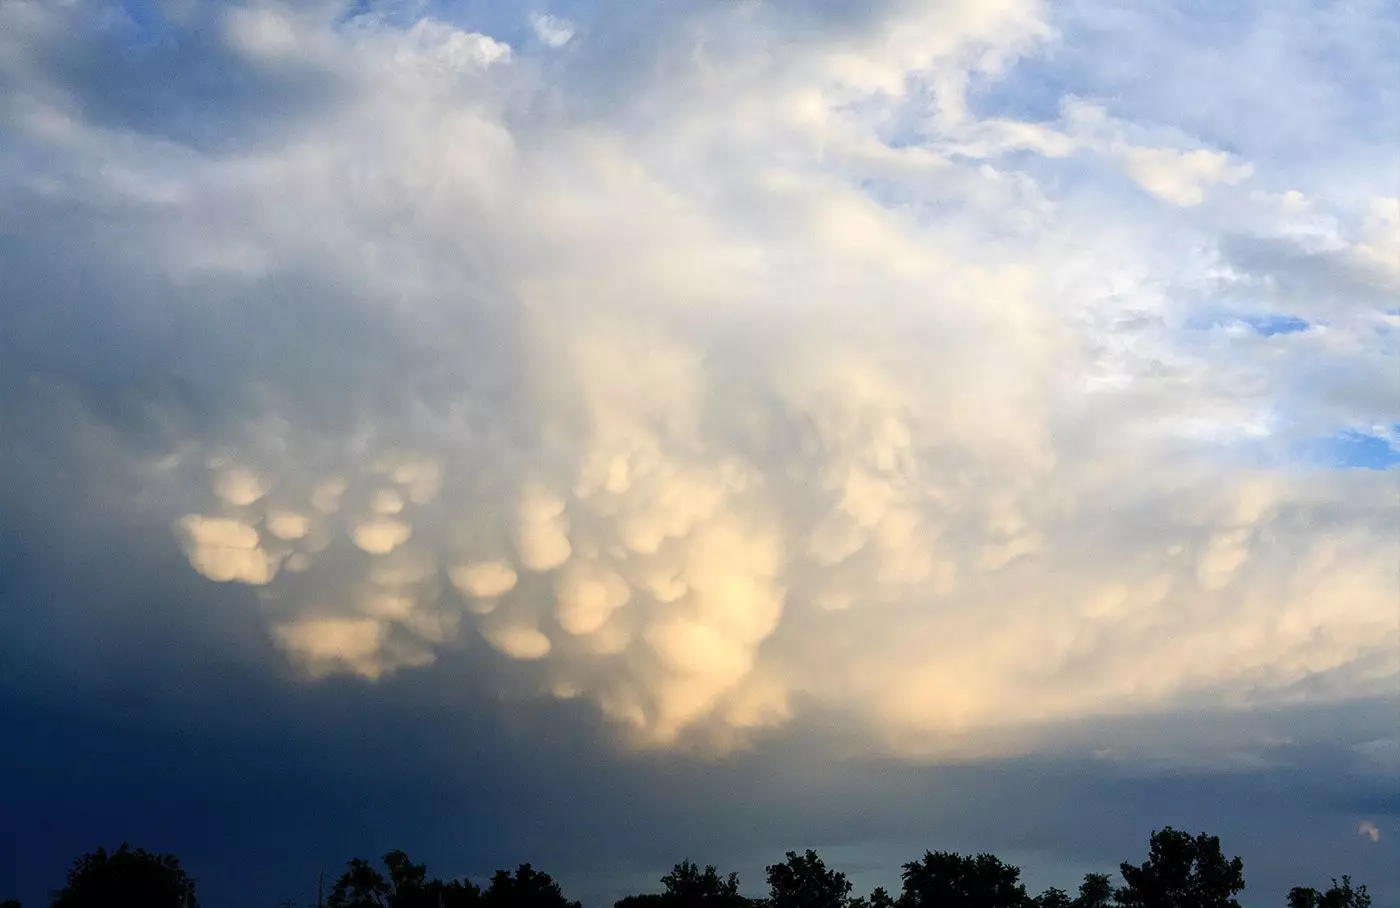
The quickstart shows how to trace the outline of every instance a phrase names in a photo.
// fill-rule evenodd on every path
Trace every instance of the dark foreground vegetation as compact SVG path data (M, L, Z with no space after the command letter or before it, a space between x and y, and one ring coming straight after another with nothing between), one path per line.
M1241 858L1225 858L1218 837L1188 834L1168 827L1151 835L1146 862L1119 864L1122 886L1114 886L1108 874L1087 874L1075 895L1054 887L1032 896L1020 880L1020 870L990 854L970 855L932 851L903 866L902 887L897 895L878 887L867 895L854 895L846 874L828 868L815 852L787 853L785 861L767 867L767 898L742 897L736 873L721 876L712 865L702 868L686 859L660 880L662 892L630 895L616 902L614 908L1240 908L1235 896L1245 888ZM580 908L549 875L523 863L513 872L498 870L483 888L468 880L445 881L428 876L426 865L413 863L403 851L384 854L381 867L357 857L317 898L317 908ZM100 848L75 860L64 887L52 893L49 908L198 908L196 886L175 857L123 846L112 852ZM1354 887L1346 875L1325 889L1293 887L1283 908L1371 908L1371 899L1364 885ZM19 901L0 901L0 908L21 908ZM310 908L285 901L280 908Z

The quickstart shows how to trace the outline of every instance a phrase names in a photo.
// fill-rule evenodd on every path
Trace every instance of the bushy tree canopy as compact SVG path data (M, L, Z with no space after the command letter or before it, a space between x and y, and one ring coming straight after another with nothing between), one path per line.
M582 908L578 902L568 900L557 883L546 873L535 870L530 863L519 865L514 874L501 869L492 876L489 886L483 894L484 908Z
M101 847L78 858L68 873L66 885L51 896L51 908L110 908L129 905L144 908L198 908L194 881L184 872L176 856L150 852L124 844L111 853Z
M704 906L708 908L738 904L744 901L740 894L737 874L731 873L722 879L713 865L708 865L702 870L688 858L675 865L661 881L665 889L664 896L671 908L689 908L693 906Z
M1125 885L1114 894L1121 908L1241 908L1234 896L1244 889L1243 862L1239 857L1225 859L1219 838L1202 833L1194 837L1185 832L1168 827L1151 834L1148 860L1140 865L1124 862L1119 866Z
M769 891L769 908L848 908L852 886L844 873L828 869L814 850L808 850L801 855L788 851L784 862L771 865L766 868Z
M1114 889L1109 874L1090 873L1085 875L1080 885L1078 894L1073 903L1073 908L1107 908L1114 903Z
M942 851L926 853L921 860L904 865L902 894L898 900L898 908L1026 908L1031 901L1019 879L1020 870L990 854L968 856Z

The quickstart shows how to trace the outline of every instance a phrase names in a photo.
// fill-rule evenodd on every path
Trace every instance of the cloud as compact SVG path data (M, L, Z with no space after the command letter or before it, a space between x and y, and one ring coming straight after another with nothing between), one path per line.
M1199 204L1205 199L1205 187L1217 183L1235 184L1248 176L1252 170L1248 166L1232 164L1229 156L1218 152L1203 151L1183 152L1172 149L1132 148L1124 153L1125 166L1129 175L1146 190L1174 204L1186 206Z
M551 15L536 13L532 13L529 18L531 26L539 40L551 48L558 48L568 43L575 36L575 26L566 20Z
M919 757L1032 750L1052 725L1208 703L1233 709L1378 696L1398 674L1392 471L1311 471L1290 459L1291 443L1314 434L1396 422L1390 208L1379 190L1353 195L1208 138L1066 93L1052 122L980 114L971 91L1055 43L1057 30L1039 3L878 4L855 18L800 23L773 5L707 5L654 37L656 71L621 99L605 87L639 57L602 61L581 45L551 62L459 22L236 8L220 24L226 51L257 72L295 63L318 72L330 99L245 142L201 147L91 116L47 74L44 41L61 15L24 2L0 10L7 70L32 88L5 109L8 209L65 218L88 284L59 310L74 321L97 300L121 337L148 342L210 412L167 395L141 402L159 450L123 462L148 500L162 501L190 567L212 581L258 587L248 601L285 657L308 675L385 679L479 646L521 664L498 683L589 703L634 745L739 748L818 709L859 731L866 749ZM39 323L22 322L10 374L41 374L83 402L94 382ZM1217 334L1188 327L1209 300L1321 323L1297 334ZM33 253L27 287L61 286L65 260ZM1283 235L1276 183L1313 201ZM553 48L572 25L535 16L536 36Z
M1168 129L1146 127L1111 116L1103 106L1070 95L1062 99L1058 124L1017 121L991 117L969 122L963 119L934 118L945 135L941 143L951 152L981 158L993 158L1019 151L1030 151L1052 160L1078 154L1091 154L1121 167L1128 177L1152 195L1175 205L1189 207L1203 203L1207 188L1215 184L1236 185L1250 176L1254 169L1224 152L1201 148L1190 150L1141 143L1166 140L1192 145L1192 139ZM1302 196L1295 189L1281 196L1284 211L1298 212ZM1250 198L1261 203L1276 203L1272 195L1256 192Z
M186 549L191 565L210 579L222 582L235 580L254 585L264 585L272 580L278 566L277 558L260 548L258 532L253 526L233 518L208 518L197 515L188 515L179 522L186 544Z
M1358 835L1368 838L1374 843L1379 842L1381 835L1380 830L1373 821L1367 820L1363 820L1358 824L1357 831Z

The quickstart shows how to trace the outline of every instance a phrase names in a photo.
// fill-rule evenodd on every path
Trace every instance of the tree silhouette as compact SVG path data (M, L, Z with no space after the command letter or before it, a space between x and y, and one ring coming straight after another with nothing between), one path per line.
M869 908L895 908L896 904L895 900L884 887L876 887L866 901Z
M707 865L703 871L688 858L673 866L673 871L660 879L666 890L662 897L667 908L738 908L747 904L747 900L738 893L739 884L737 874L731 873L726 878L721 878L713 865Z
M580 903L568 900L557 883L547 874L533 869L530 863L519 865L514 875L504 870L498 870L491 878L489 887L483 894L482 900L486 908L581 908Z
M1184 832L1168 827L1151 835L1148 861L1139 866L1124 861L1119 867L1126 885L1115 892L1116 902L1124 908L1241 908L1234 896L1244 889L1243 862L1238 856L1228 860L1224 857L1218 838L1202 833L1194 837Z
M1294 887L1289 891L1287 900L1288 908L1371 908L1371 899L1365 884L1353 889L1350 877L1343 875L1340 885L1334 878L1330 888L1323 892L1310 887Z
M783 861L766 867L769 892L767 899L747 899L740 894L737 874L720 875L712 864L702 868L686 858L660 879L664 892L624 896L613 908L1241 908L1234 897L1245 888L1241 858L1226 858L1217 837L1165 828L1150 836L1147 862L1119 864L1124 885L1115 890L1108 874L1086 873L1075 897L1054 886L1031 898L1020 879L1020 870L988 853L971 856L950 852L926 852L920 860L902 865L902 890L896 899L885 888L876 888L866 897L851 897L852 886L846 874L827 867L815 851L787 852ZM351 859L329 893L328 908L581 908L580 902L569 900L554 879L525 862L513 872L497 870L484 891L469 881L432 879L426 865L414 863L404 851L392 850L382 857L383 870L362 858ZM99 848L76 859L68 873L65 887L52 893L49 908L199 908L194 883L174 856L135 849L124 843L113 853ZM1373 908L1368 888L1344 876L1325 890L1296 886L1287 893L1287 908ZM0 908L23 908L17 900L4 900Z
M949 852L927 852L921 860L904 865L902 894L898 900L898 908L1026 908L1033 903L1019 879L1019 869L985 853L972 857Z
M666 895L657 893L628 895L614 902L614 908L665 908L668 904Z
M385 854L382 859L388 873L387 886L388 890L387 903L391 908L427 908L427 865L413 863L405 852L396 849Z
M354 858L347 862L347 869L335 882L327 901L329 908L388 908L389 885L385 878L369 862L359 858Z
M844 873L828 869L815 851L809 849L802 855L789 851L784 862L771 865L766 868L770 892L768 902L770 908L848 908L852 886Z
M1088 873L1084 878L1079 888L1078 896L1073 900L1073 908L1108 908L1114 901L1114 891L1109 874Z
M0 908L22 908L21 902L19 900L11 899L0 901Z
M138 905L144 908L198 908L194 880L186 875L173 855L152 853L123 843L116 851L109 853L101 847L78 858L68 873L66 885L51 895L50 908L111 908L118 905Z
M469 881L460 881L456 880L445 882L435 879L427 883L425 905L429 908L480 908L482 896L477 886Z
M367 861L358 858L347 861L347 870L335 881L327 902L329 908L477 908L482 896L474 883L458 881L445 882L428 878L426 864L415 864L403 850L392 850L381 858L386 871L382 873Z

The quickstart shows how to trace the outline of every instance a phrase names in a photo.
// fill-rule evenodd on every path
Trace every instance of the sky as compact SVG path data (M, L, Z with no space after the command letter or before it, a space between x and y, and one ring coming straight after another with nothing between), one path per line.
M0 3L0 829L0 895L39 905L81 851L126 842L180 855L210 908L309 900L318 874L399 846L446 878L532 861L592 908L649 888L683 856L739 873L746 892L762 893L764 864L810 846L868 891L927 850L992 851L1021 866L1032 890L1143 858L1152 829L1209 831L1246 862L1245 908L1282 905L1286 889L1351 874L1387 908L1400 904L1400 7L1385 0L1141 0L612 0L534 5L494 0L5 0Z

